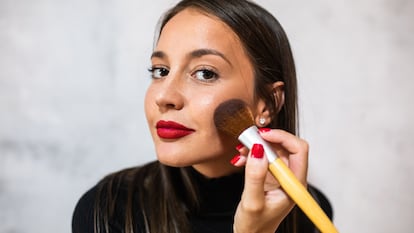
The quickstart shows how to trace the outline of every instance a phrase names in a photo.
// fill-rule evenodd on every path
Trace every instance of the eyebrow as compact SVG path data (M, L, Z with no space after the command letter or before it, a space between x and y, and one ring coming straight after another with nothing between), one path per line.
M163 52L161 51L154 51L151 56L151 60L153 58L165 58L166 56L167 55Z
M222 53L216 50L212 49L196 49L198 50L191 51L188 56L191 58L197 58L208 55L213 55L218 56L225 60L229 65L233 65L232 64L228 58ZM154 51L151 56L151 60L153 58L165 58L167 55L162 51Z

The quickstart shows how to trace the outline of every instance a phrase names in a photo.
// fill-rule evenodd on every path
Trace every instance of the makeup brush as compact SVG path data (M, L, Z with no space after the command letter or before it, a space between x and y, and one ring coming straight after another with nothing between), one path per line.
M236 138L248 148L251 149L254 143L259 143L263 145L265 154L269 162L269 169L272 174L278 181L283 189L322 233L337 233L338 231L330 220L302 183L298 180L291 170L287 166L276 154L271 148L269 144L259 135L258 128L255 126L253 116L246 103L238 99L231 99L220 104L215 111L214 116L214 123L219 130L228 134Z

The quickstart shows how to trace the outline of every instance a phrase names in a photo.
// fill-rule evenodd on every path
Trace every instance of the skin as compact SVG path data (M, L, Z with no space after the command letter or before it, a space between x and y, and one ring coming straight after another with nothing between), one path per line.
M254 148L249 152L245 147L239 148L240 154L235 166L245 166L245 185L241 200L238 206L235 216L235 222L233 227L235 233L267 233L265 232L273 233L295 204L280 187L279 183L274 178L268 171L268 163L266 157L258 158L252 155ZM283 130L271 129L264 128L260 130L260 135L273 146L274 151L282 158L299 180L306 186L306 182L308 162L308 153L309 147L307 142Z
M215 127L213 119L214 111L220 103L232 98L237 98L246 101L249 105L254 106L253 89L254 76L252 67L237 36L224 24L218 20L194 10L189 9L181 12L171 19L163 29L151 59L153 70L153 76L161 78L154 78L147 91L145 102L146 115L155 146L158 158L162 163L173 166L193 166L201 173L208 177L224 176L238 170L228 162L237 152L235 148L237 141L219 133ZM165 139L158 137L155 127L158 120L168 120L177 122L196 131L193 133L177 140ZM163 69L167 70L168 74L158 75ZM215 72L217 77L213 76L211 72ZM199 51L205 51L204 55Z
M239 39L229 27L213 16L190 8L182 11L172 18L164 27L151 57L153 80L147 91L145 101L145 112L159 161L170 166L191 166L207 177L218 177L241 171L245 168L245 187L235 216L234 229L236 233L274 232L277 227L293 206L293 203L283 191L276 180L268 173L268 163L263 155L250 156L250 152L245 147L235 149L238 141L218 132L214 125L213 118L214 111L220 103L233 98L242 99L250 106L256 121L263 116L269 123L271 119L263 100L255 100L253 67L247 56ZM269 130L260 134L263 138L271 143L278 154L282 157L301 182L306 183L308 146L306 142L283 130ZM184 137L176 139L163 139L158 136L155 127L159 120L175 121L195 131ZM271 85L275 95L283 99L283 83L278 82ZM238 151L237 160L233 165L229 162Z

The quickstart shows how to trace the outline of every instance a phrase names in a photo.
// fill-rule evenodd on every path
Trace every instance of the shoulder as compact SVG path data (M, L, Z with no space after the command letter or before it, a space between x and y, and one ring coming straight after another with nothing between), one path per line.
M320 206L327 216L332 220L333 218L333 209L331 204L328 198L321 190L314 186L309 184L308 186L308 190L309 192ZM294 207L298 209L297 216L298 226L298 232L305 233L311 233L318 232L320 231L316 231L316 227L315 226L307 216L297 207Z
M94 205L96 197L97 190L97 186L95 186L89 190L84 194L82 196L78 201L74 210L72 218L72 232L75 233L85 232L86 233L90 233L94 232Z
M310 193L321 207L324 211L327 216L332 220L333 218L333 208L331 203L327 196L319 189L317 187L310 185L309 184L308 189Z
M106 176L81 196L77 203L72 216L72 233L94 233L94 227L103 224L103 222L108 221L111 229L118 229L113 232L122 232L125 219L125 215L129 200L131 200L130 193L133 197L132 202L138 194L138 188L132 185L136 183L135 178L154 164L153 162L142 167L135 167L121 170L110 174ZM133 206L137 206L135 202ZM134 192L131 194L131 189Z

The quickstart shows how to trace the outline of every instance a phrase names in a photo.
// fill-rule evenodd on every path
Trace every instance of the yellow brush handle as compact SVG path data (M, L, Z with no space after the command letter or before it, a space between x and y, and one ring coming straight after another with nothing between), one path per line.
M304 186L295 176L293 173L280 158L276 158L274 161L269 164L269 169L278 181L284 190L290 197L308 217L314 224L322 233L337 233L338 231L330 220L318 204L310 194Z

